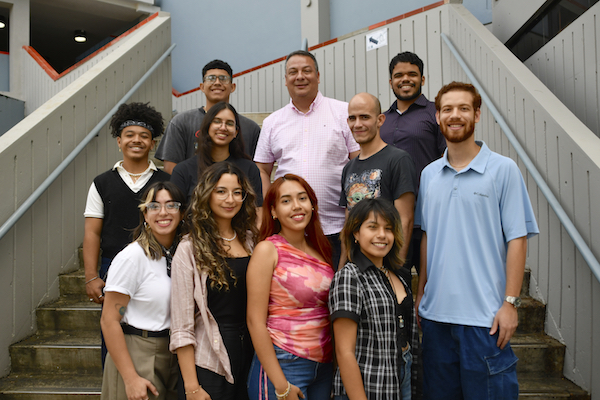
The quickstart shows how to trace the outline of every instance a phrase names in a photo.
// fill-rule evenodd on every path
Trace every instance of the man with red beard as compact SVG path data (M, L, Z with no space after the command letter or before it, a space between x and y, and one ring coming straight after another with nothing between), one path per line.
M397 54L391 61L389 65L390 80L389 82L396 99L384 114L386 119L380 130L381 137L383 141L407 152L412 158L414 162L417 176L417 191L419 178L424 167L433 161L441 157L446 147L446 143L435 118L435 105L422 94L422 87L425 83L424 68L424 63L416 54L408 51ZM411 247L405 265L409 268L414 265L418 273L420 264L419 254L421 235L420 227L415 225L412 234Z
M485 143L474 139L475 124L480 120L481 97L472 85L453 81L442 88L435 99L436 117L448 146L443 158L428 165L422 173L415 219L423 231L419 287L416 304L422 330L423 390L425 399L490 398L517 399L519 390L516 373L516 359L509 342L518 324L517 310L526 257L527 239L539 233L523 178L515 162L490 150Z

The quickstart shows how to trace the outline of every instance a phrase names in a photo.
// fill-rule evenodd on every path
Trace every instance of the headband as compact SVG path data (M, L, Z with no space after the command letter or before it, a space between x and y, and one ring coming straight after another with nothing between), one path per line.
M153 137L155 134L154 130L152 126L142 121L128 120L124 122L119 126L118 132L120 132L125 128L129 126L139 126L144 128L150 131Z

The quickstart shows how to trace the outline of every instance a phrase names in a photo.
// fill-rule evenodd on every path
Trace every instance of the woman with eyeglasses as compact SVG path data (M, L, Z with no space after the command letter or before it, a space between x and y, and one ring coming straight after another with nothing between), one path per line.
M171 180L186 194L189 202L193 194L199 177L206 168L217 162L228 161L239 167L248 179L256 195L256 207L262 206L262 186L259 169L246 153L244 147L244 142L241 135L239 115L233 106L225 102L219 102L210 108L204 117L200 129L197 133L197 145L196 156L177 164L173 170Z
M246 323L246 269L257 237L255 200L256 195L244 173L233 163L219 161L206 169L194 191L190 208L191 212L190 232L182 241L173 260L173 295L171 300L172 324L170 349L177 353L182 379L179 386L179 399L193 399L234 400L247 399L246 379L253 353L253 349Z
M171 182L159 182L150 186L144 193L139 207L140 223L134 233L136 239L113 258L108 274L105 289L105 299L101 319L101 325L108 350L104 372L101 399L106 400L147 400L151 394L156 399L176 399L177 361L169 350L171 279L171 260L183 232L183 208L186 196Z

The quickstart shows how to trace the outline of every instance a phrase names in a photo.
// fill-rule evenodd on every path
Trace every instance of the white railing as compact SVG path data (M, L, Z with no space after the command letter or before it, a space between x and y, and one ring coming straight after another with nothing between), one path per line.
M461 5L449 5L443 31L452 41L492 100L590 248L597 258L600 251L600 209L595 206L600 189L600 140L521 62ZM600 307L595 307L600 291L600 285L555 214L487 108L484 107L476 135L487 142L492 149L516 160L525 178L540 230L540 235L529 241L528 264L531 269L531 292L547 305L546 332L566 344L564 375L593 394L600 394L600 381L594 378L600 368L600 349L595 338L600 334ZM444 84L454 80L466 80L465 73L445 47L442 55L449 61L444 64Z
M168 13L160 13L157 17L138 30L120 47L105 57L76 80L32 113L0 138L0 158L2 197L0 204L0 222L6 221L17 209L113 107L140 79L171 45L171 21ZM38 305L58 297L58 274L78 268L77 250L83 237L83 212L89 186L95 176L111 167L120 158L115 141L105 126L99 133L0 242L0 301L3 305L0 312L4 327L0 332L0 375L5 375L10 365L8 350L9 345L35 332L35 310ZM171 113L171 65L168 57L129 100L149 102L167 117Z

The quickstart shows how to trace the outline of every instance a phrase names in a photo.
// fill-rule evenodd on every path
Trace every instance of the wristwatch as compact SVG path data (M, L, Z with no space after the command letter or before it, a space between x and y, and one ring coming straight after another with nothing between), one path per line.
M506 296L504 300L512 305L516 308L518 308L521 306L522 302L520 297L510 296Z

